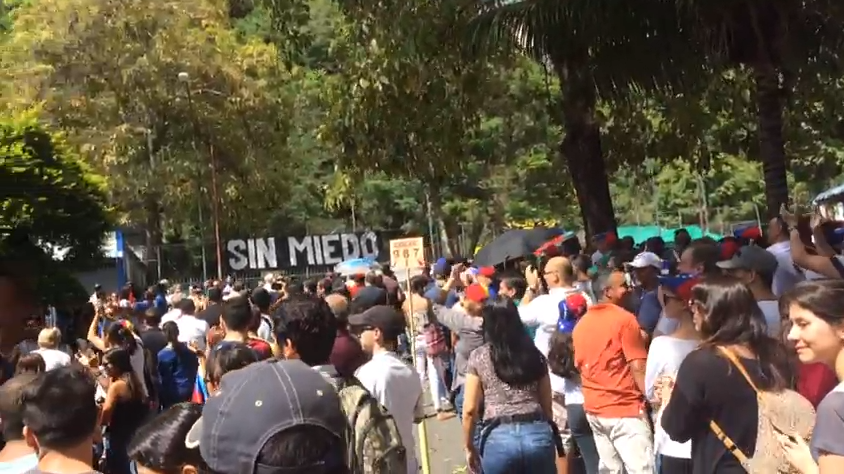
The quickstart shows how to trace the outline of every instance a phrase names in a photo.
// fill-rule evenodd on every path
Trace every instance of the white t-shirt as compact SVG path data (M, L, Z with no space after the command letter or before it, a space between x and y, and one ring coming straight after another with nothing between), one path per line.
M130 355L130 363L134 372L141 383L142 390L145 397L149 397L145 381L145 374L144 370L145 366L145 359L143 342L136 334L134 337L136 341L137 347L134 353Z
M207 322L192 315L183 315L174 321L179 329L179 335L178 340L186 344L193 343L201 350L205 350L206 346L206 337L209 330L209 326Z
M270 315L262 314L260 324L257 332L257 336L267 341L272 342L274 338L272 327L268 321L271 321Z
M182 315L182 311L180 309L174 308L165 313L162 317L160 323L161 328L166 322L175 321Z
M56 349L50 349L40 348L32 352L41 356L45 363L45 370L49 371L60 367L69 366L71 362L71 356L64 352Z
M767 334L772 337L779 338L781 329L781 316L779 310L779 303L775 300L765 300L756 302L764 316L767 327Z
M794 265L791 255L790 242L778 242L765 249L776 257L778 265L773 278L772 291L778 297L795 286L798 283L805 279L804 274L797 270Z
M578 292L576 288L551 288L548 293L537 297L527 304L519 307L520 318L526 327L537 327L534 342L541 353L547 357L550 349L550 338L557 330L557 324L560 314L559 304L573 293ZM552 391L559 393L565 393L564 381L561 377L549 372ZM588 305L593 304L588 295L584 294Z
M603 253L597 250L592 254L591 259L593 265L598 265L603 257Z
M656 327L654 332L663 335L670 335L676 330L679 323L677 320L670 318L665 315L664 311L662 311Z
M414 419L423 417L422 387L418 373L415 369L402 361L394 353L388 352L373 354L372 359L357 369L355 375L361 383L393 416L407 451L408 473L416 473L418 469L415 453Z
M659 378L667 375L672 376L676 374L684 358L699 345L699 341L682 339L669 336L658 336L651 343L648 353L645 378L646 396L650 399L654 399L654 385ZM675 458L691 459L691 441L680 443L672 441L664 431L657 419L655 424L654 447L656 453Z

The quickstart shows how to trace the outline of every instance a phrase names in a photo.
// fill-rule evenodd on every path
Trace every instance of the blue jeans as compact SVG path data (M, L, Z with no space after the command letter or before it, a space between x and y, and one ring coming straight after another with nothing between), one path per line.
M481 459L481 465L484 474L508 474L519 473L542 474L556 474L557 470L556 465L557 452L552 428L546 420L524 423L510 423L484 428L482 436L483 441L479 451Z
M586 474L598 474L599 457L591 429L581 404L573 404L566 406L568 424L571 435L581 454Z
M454 400L454 407L461 424L461 430L462 430L464 395L465 390L464 385L458 387ZM480 420L475 424L474 435L474 444L477 450L480 444L481 426ZM483 413L483 405L482 403L478 410L479 413Z

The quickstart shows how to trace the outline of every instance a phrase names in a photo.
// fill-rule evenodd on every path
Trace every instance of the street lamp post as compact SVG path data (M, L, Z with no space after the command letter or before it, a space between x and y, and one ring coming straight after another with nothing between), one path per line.
M223 277L222 262L222 250L220 234L220 216L219 199L217 179L217 165L216 156L213 145L210 140L206 140L200 129L195 110L192 101L192 93L189 83L190 77L187 72L179 72L178 77L179 81L185 85L189 108L194 128L194 134L199 137L204 142L208 149L210 161L211 173L212 215L214 230L215 245L217 265L217 278L221 280ZM203 255L204 253L204 241L203 243Z

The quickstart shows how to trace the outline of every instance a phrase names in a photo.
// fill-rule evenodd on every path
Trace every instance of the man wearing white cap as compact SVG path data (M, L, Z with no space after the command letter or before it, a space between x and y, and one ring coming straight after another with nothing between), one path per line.
M653 333L659 321L662 310L658 297L658 281L663 263L662 259L653 252L641 252L632 261L626 264L627 269L634 275L638 289L638 301L634 302L637 309L635 315L642 331L649 335Z

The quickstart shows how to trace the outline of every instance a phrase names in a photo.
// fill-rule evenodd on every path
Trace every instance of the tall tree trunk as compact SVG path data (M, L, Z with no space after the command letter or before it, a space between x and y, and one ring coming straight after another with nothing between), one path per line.
M756 90L758 134L760 143L760 158L763 165L767 213L768 218L778 215L781 204L788 203L789 195L787 179L787 165L784 148L783 127L783 105L779 74L774 66L768 60L754 65L754 73Z
M557 68L562 90L564 138L560 146L560 152L565 159L573 182L584 225L584 232L588 238L595 234L617 229L609 188L607 170L601 147L600 127L595 121L596 94L592 84L583 72L584 68L566 67Z

